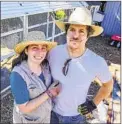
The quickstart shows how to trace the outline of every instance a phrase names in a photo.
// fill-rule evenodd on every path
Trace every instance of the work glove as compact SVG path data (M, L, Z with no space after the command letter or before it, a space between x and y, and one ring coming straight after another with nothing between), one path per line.
M81 115L85 115L92 112L93 110L97 108L97 107L92 100L87 100L86 102L78 106L78 111Z
M61 89L61 83L60 85L58 81L56 81L51 84L46 92L50 98L56 97L59 93Z

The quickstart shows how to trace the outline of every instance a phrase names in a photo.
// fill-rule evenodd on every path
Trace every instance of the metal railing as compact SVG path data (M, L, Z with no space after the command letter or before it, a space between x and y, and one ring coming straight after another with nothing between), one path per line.
M10 31L3 33L1 33L1 37L5 37L10 35L13 34L20 32L24 31L23 32L23 38L25 39L27 35L29 29L31 29L39 27L43 25L47 25L46 32L46 38L47 40L51 40L54 41L54 38L64 34L65 33L60 30L61 31L57 34L55 34L55 23L53 18L52 17L53 21L49 21L50 12L48 12L47 15L47 22L45 22L43 23L30 26L28 26L28 15L24 15L23 18L23 28L15 30ZM0 98L3 98L10 93L10 87L11 89L10 85L8 86L1 91L1 95L2 97ZM13 57L15 54L15 52L12 52L6 55L2 56L1 57L1 62L2 62L6 59ZM53 23L51 24L53 24L52 36L50 37L48 37L49 28L49 24ZM74 8L73 9L69 9L69 10L73 10Z
M27 34L29 29L31 29L39 27L43 25L47 25L46 32L46 38L47 40L51 40L54 41L54 38L59 36L65 33L60 30L60 33L56 34L55 33L55 24L54 20L55 21L51 15L50 16L50 12L47 12L47 21L43 23L30 26L28 26L28 16L31 14L27 15L27 14L23 16L21 16L23 19L22 18L23 22L23 28L10 31L3 33L1 33L1 37L5 37L16 33L23 32L23 39L26 39ZM53 23L51 24L53 24L52 35L51 37L48 37L49 28L49 24ZM8 58L9 57L13 56L13 54L14 52L9 54L5 56L3 56L1 57L1 61L3 61L3 60ZM51 16L53 21L50 21L49 22L49 17ZM74 8L70 9L68 10L73 10ZM30 15L34 15L36 14L32 14ZM40 13L41 15L41 12Z

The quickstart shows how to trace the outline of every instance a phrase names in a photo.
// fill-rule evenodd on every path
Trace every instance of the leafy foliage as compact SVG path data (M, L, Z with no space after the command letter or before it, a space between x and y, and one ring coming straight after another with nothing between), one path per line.
M64 20L66 16L65 12L63 11L65 10L59 10L55 12L55 18L58 20Z

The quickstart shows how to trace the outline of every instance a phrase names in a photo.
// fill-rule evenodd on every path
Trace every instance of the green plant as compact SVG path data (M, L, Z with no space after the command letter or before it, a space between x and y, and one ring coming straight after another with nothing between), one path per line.
M59 10L55 12L55 18L59 20L64 20L66 16L65 12L63 11L65 10Z

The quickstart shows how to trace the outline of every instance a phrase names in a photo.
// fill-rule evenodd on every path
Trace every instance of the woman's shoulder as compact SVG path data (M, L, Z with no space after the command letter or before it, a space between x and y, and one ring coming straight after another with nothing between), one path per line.
M21 71L20 66L21 64L14 66L13 70L12 68L12 73L15 74L13 72L21 73L19 72Z
M10 80L12 80L12 82L15 81L19 82L20 78L22 82L22 79L24 81L22 78L22 77L18 72L12 71L10 75Z

